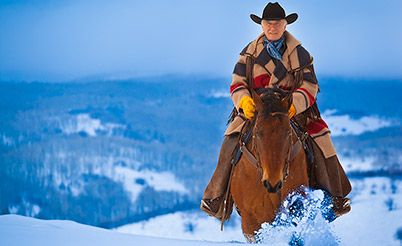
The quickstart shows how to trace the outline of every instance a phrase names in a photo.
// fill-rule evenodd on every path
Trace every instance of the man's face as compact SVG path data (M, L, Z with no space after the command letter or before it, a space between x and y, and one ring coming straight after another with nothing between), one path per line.
M283 20L262 20L261 25L266 37L270 41L274 41L280 39L286 29L286 24L287 24L286 20L282 19Z

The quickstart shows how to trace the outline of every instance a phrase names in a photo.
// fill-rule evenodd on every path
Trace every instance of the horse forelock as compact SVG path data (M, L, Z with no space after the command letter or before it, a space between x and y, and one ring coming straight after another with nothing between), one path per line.
M287 113L288 109L284 107L282 101L285 97L289 95L289 92L283 90L279 88L263 88L257 91L260 95L263 107L262 108L260 113L264 118L272 114L273 113Z

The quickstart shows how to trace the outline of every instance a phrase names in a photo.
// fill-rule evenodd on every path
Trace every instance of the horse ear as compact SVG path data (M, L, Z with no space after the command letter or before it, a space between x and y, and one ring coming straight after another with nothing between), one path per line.
M256 111L261 111L259 110L263 108L263 103L261 97L254 91L256 90L251 90L251 95L254 102L256 106Z

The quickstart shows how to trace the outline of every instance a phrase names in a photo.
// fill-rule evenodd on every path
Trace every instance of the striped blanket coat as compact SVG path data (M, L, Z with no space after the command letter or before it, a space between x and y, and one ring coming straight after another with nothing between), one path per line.
M308 52L297 39L292 36L289 32L285 31L285 42L282 61L271 58L268 53L263 44L263 33L247 45L240 54L240 57L234 68L232 80L230 87L231 98L238 111L239 109L239 102L242 97L250 94L247 88L246 73L246 57L250 55L254 57L255 62L253 66L253 88L270 87L276 85L284 89L294 88L296 83L289 71L296 71L302 69L302 83L293 93L293 103L296 109L296 114L300 114L313 105L316 100L319 87L314 71L312 62L312 58ZM337 154L330 138L330 132L326 123L322 119L310 120L307 125L308 134L313 138L322 151L326 159ZM238 116L230 123L224 135L228 135L240 131L245 121Z

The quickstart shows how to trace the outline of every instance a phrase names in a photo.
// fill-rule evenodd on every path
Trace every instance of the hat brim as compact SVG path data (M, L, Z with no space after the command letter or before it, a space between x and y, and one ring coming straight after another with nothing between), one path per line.
M261 24L262 19L256 15L252 14L251 13L250 17L255 23L260 24Z
M297 20L298 16L298 15L297 13L293 13L285 17L285 19L287 22L287 24L291 24L295 22Z
M287 22L287 24L291 24L295 22L297 20L298 16L296 13L293 13L285 17L285 19ZM254 14L251 14L250 17L255 23L260 24L261 24L262 18ZM281 19L273 18L265 18L265 20L279 20Z

